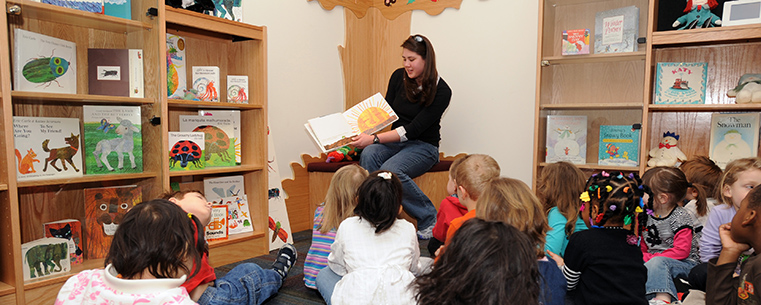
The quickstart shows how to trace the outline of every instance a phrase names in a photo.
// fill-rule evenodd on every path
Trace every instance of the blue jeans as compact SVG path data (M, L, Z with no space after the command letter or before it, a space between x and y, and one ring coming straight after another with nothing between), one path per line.
M315 284L319 292L327 304L327 305L331 305L331 299L334 289L336 285L342 278L342 276L338 275L327 266L321 270L316 277Z
M216 279L213 286L208 286L198 301L198 303L203 305L210 304L216 305L251 304L261 304L270 297L277 293L282 284L282 278L274 269L263 269L255 263L242 263L237 266L227 273L224 277Z
M673 300L678 300L677 295L677 290L673 280L676 276L682 276L686 277L690 271L698 263L687 260L683 261L665 257L654 257L645 263L647 270L646 294L648 299L653 298L655 293L669 293Z
M401 181L403 189L403 199L402 204L406 212L417 220L417 226L419 230L435 225L437 212L431 201L420 189L412 179L425 173L439 161L439 152L437 147L429 143L416 140L412 141L369 145L363 150L360 156L360 165L370 172L378 170L386 170L395 173Z

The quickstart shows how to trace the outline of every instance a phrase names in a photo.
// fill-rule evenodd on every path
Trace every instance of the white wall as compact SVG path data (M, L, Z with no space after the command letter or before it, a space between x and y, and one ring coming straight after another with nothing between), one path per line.
M484 153L493 156L501 166L503 175L520 179L530 185L532 156L538 8L537 1L499 0L463 0L459 10L448 8L440 15L430 16L420 10L412 13L411 33L420 33L430 38L435 47L439 72L452 88L453 97L449 108L442 120L442 138L440 150L447 155L462 153ZM303 123L310 118L343 110L343 82L337 46L344 43L344 15L342 6L329 11L322 8L317 1L249 0L244 5L244 20L249 23L268 26L269 120L274 139L281 179L292 178L290 162L301 162L300 154L318 155L319 150L304 130Z

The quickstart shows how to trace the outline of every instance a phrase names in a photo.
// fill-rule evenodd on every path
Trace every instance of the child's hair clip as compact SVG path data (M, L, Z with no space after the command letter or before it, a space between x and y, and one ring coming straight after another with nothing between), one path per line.
M418 35L414 35L413 38L414 36L414 40L420 43L424 42L423 41L423 38L422 37Z
M586 190L585 192L581 193L579 199L583 201L584 202L588 202L590 201L590 197L588 192ZM580 210L583 210L583 206L582 204L582 209Z
M604 171L602 171L601 174L603 177L609 177L609 173L608 173Z
M620 174L615 177L618 179L623 179L623 175L621 174Z
M631 173L627 176L631 179L634 179L634 173Z
M644 201L642 197L640 197L639 207L643 207L645 206Z
M609 208L609 210L614 211L618 208L617 207L616 205L610 205Z
M383 178L386 180L390 180L392 176L392 173L390 172L381 172L376 175Z
M586 204L581 204L579 208L579 212L583 212L585 210Z
M589 187L589 191L593 191L597 190L598 187L599 189L599 186L597 185L592 185Z
M623 188L623 192L625 193L629 193L628 192L630 188L627 186Z
M638 213L642 213L643 211L641 207L636 207L635 212Z
M188 219L192 219L192 213L187 213L187 216L190 218Z
M653 210L649 209L646 209L646 211L647 215L654 216L654 214Z
M632 222L632 216L630 215L626 215L624 218L624 225L630 225Z
M612 187L609 185L607 185L606 188L606 192L610 192L612 191Z

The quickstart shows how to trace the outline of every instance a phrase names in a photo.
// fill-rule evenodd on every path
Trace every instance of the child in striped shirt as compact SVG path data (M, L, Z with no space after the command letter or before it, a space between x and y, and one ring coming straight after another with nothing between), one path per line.
M356 193L359 186L369 174L366 170L355 164L351 164L340 168L333 176L325 199L324 203L316 208L315 213L312 237L312 242L304 263L304 281L307 288L316 289L315 280L319 271L327 266L327 259L334 241L337 228L342 221L351 216L356 205Z

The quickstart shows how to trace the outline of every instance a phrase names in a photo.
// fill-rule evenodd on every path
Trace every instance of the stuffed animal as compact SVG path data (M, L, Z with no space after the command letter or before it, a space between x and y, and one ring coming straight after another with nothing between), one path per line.
M676 146L678 142L679 136L674 133L668 131L663 134L663 137L658 146L658 148L654 148L650 150L649 155L651 158L647 163L649 167L660 166L674 166L680 160L687 160L686 155Z
M717 8L718 4L716 0L687 0L687 6L684 11L687 14L680 16L671 26L676 27L683 25L677 29L679 30L701 28L706 28L720 26L722 22L719 17L711 12L711 9Z
M327 155L326 163L332 163L346 161L352 161L359 160L359 154L362 150L351 146L344 146L336 150L329 152Z
M738 80L738 86L728 91L727 94L728 97L735 97L738 104L745 103L761 103L761 74L745 74Z

